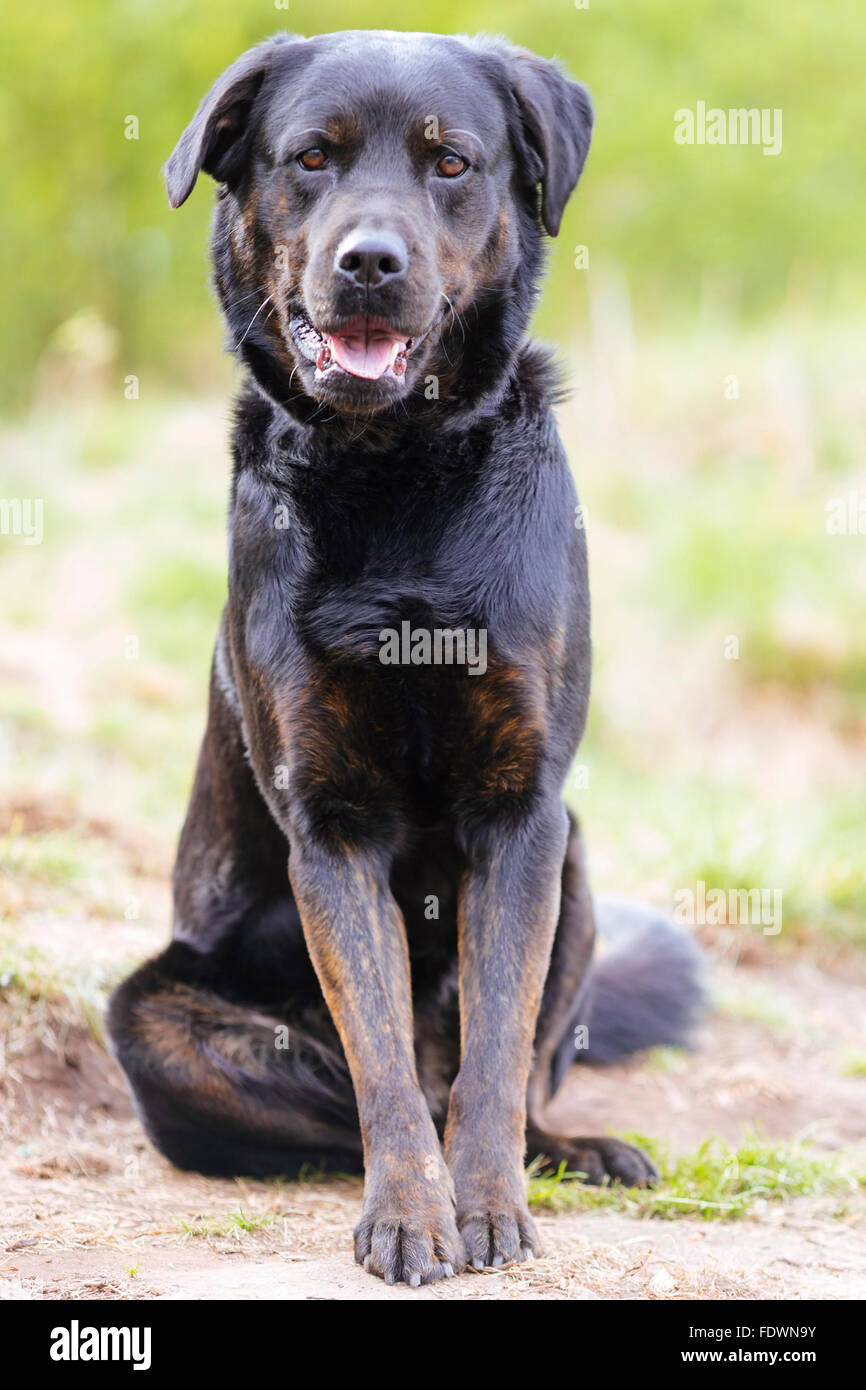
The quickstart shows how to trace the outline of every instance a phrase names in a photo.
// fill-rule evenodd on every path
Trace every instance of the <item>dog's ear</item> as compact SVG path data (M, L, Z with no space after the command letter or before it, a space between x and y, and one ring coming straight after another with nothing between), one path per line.
M201 103L164 167L165 182L171 208L177 208L184 203L194 188L199 173L202 169L218 181L231 184L238 176L243 165L251 109L264 79L288 43L300 41L289 35L281 35L257 45L243 54L219 77Z
M507 81L518 106L529 159L528 173L533 184L542 184L541 215L544 228L552 238L558 234L564 210L581 174L589 149L594 119L591 99L585 87L569 78L555 61L543 59L524 49L511 45L499 49L507 64Z

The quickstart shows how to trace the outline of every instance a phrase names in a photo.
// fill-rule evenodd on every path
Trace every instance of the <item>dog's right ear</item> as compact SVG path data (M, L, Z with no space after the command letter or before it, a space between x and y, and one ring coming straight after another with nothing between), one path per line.
M194 188L199 172L203 170L219 182L232 183L240 173L246 151L249 115L264 78L288 44L300 41L289 35L280 35L255 46L240 56L218 79L201 103L164 167L165 182L171 207L176 209L185 202Z

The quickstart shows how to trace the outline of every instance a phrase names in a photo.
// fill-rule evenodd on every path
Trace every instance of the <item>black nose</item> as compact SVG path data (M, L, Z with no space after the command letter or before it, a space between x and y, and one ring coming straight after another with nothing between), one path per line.
M409 254L404 241L399 235L385 231L362 228L350 232L338 246L335 258L335 268L344 276L354 283L363 287L376 286L405 276L409 261Z

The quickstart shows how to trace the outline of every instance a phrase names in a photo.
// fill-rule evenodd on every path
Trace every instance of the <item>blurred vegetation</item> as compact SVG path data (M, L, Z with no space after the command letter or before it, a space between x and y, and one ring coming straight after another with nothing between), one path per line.
M5 69L0 118L5 166L1 395L2 495L45 499L45 542L31 548L8 536L0 543L0 771L3 775L0 910L12 922L45 914L120 924L128 896L142 896L141 920L165 930L164 887L203 725L209 657L224 591L229 369L207 283L205 246L211 196L203 185L175 220L165 200L159 168L209 83L245 46L282 27L305 33L354 25L495 31L563 60L594 92L599 124L587 174L556 244L539 326L565 350L574 396L561 410L561 427L588 511L596 653L591 723L567 794L585 818L596 887L638 893L668 907L682 885L783 888L784 929L775 946L806 945L822 956L866 944L866 877L863 856L863 770L866 757L866 551L862 535L827 535L827 501L863 489L866 150L860 133L866 21L860 0L820 7L803 0L592 0L587 11L565 2L423 6L368 0L360 13L335 0L283 9L253 0L77 0L41 15L7 5L0 20ZM673 111L697 103L783 109L784 152L772 159L754 147L680 147L673 140ZM141 399L123 398L127 373L141 377ZM590 247L589 271L573 267L577 243ZM139 117L139 140L123 138L128 115ZM154 846L143 871L136 841Z
M29 401L37 363L87 359L118 393L127 373L196 390L226 375L206 282L204 247L211 198L203 186L175 222L168 211L159 169L206 88L243 48L280 28L306 34L355 26L496 32L566 62L593 92L599 121L586 179L552 251L552 279L540 320L545 331L562 337L585 312L586 274L573 268L574 245L587 244L592 268L606 259L623 266L638 314L657 328L718 303L739 317L752 318L794 304L805 312L864 303L866 149L862 137L866 19L861 0L726 0L593 0L585 11L564 0L481 0L408 6L400 0L366 0L361 10L343 0L291 1L289 9L261 0L74 0L42 12L7 4L0 20L5 79L0 94L0 135L4 164L2 301L6 331L0 361L0 407ZM673 142L673 111L700 100L723 107L782 108L784 144L779 158L765 157L759 147L682 147ZM125 119L138 117L139 139L125 139Z

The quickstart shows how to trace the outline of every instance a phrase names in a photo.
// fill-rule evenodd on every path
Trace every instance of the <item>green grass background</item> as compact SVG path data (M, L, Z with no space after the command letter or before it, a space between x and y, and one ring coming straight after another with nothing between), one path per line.
M5 6L0 24L4 69L0 124L4 168L2 292L6 330L0 365L0 401L20 405L29 398L33 371L48 345L107 357L114 386L128 371L199 390L220 367L203 266L209 199L203 187L176 218L169 213L159 169L208 86L244 47L281 28L304 34L354 27L496 32L562 61L593 91L598 126L584 184L552 251L552 285L540 318L546 331L568 337L586 314L586 279L573 271L573 247L587 244L593 266L608 260L624 267L638 311L650 325L672 326L717 303L746 321L793 307L805 312L863 306L866 155L863 138L866 19L860 0L726 0L593 0L585 11L564 0L496 0L366 1L361 7L338 0L295 0L280 9L269 0L74 0L38 12L27 6ZM771 159L758 148L686 147L673 143L673 113L700 100L709 106L779 108L783 111L783 153ZM108 335L61 330L85 308L90 308ZM126 140L124 121L136 115L140 139Z

